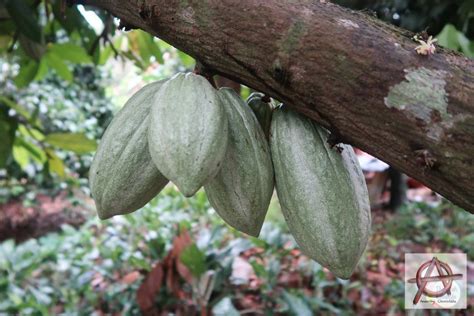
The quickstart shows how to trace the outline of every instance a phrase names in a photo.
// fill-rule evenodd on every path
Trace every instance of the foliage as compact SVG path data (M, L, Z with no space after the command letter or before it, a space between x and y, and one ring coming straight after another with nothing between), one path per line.
M472 228L474 225L474 216L466 212L461 209L448 204L442 204L441 206L434 208L422 203L405 205L398 212L396 221L392 221L387 227L388 238L394 238L394 246L406 242L413 242L423 245L435 245L435 247L440 244L450 249L458 249L467 254L470 260L474 260L474 250L471 246L474 241L474 232ZM406 232L410 232L409 236Z
M429 34L434 35L438 34L440 39L438 43L443 46L451 49L461 51L467 56L474 58L474 1L470 0L437 0L433 1L425 0L386 0L382 1L366 0L335 0L334 2L354 9L363 10L367 12L376 14L379 18L408 30L415 32L421 32L426 30Z
M136 300L137 290L156 262L165 262L180 231L187 230L192 233L192 243L181 253L180 260L192 273L196 281L211 270L215 276L207 308L212 309L217 315L226 313L235 314L250 304L255 311L281 314L310 315L316 312L326 314L350 314L355 310L372 313L377 307L374 302L357 299L362 291L371 297L380 297L382 308L390 307L392 312L403 312L403 271L389 282L377 283L368 277L381 262L400 259L400 247L422 246L428 249L434 245L439 252L456 247L469 252L469 258L474 260L474 254L468 246L474 235L472 216L446 203L434 208L423 204L410 204L401 212L374 226L374 239L351 281L343 281L335 278L319 265L301 255L283 223L267 221L259 238L247 238L224 224L210 208L204 193L200 191L194 198L186 199L170 185L160 196L139 212L102 222L93 217L78 230L66 225L60 233L55 233L17 245L12 240L0 243L0 313L35 315L65 314L70 315L89 315L100 311L107 314L121 312L125 315L139 315L139 307ZM182 301L167 288L162 289L157 297L157 304L171 312L183 306L197 304L194 284L183 281L180 290L192 299ZM270 218L279 219L278 209L272 208ZM254 277L245 279L249 263ZM412 213L418 217L413 221Z
M380 18L403 28L416 32L420 32L427 29L430 34L437 34L448 24L453 24L470 38L474 38L474 25L472 19L474 16L474 3L470 0L385 0L381 1L367 0L335 0L334 2L351 8L375 13Z
M0 112L4 113L3 120L14 123L14 127L6 139L10 139L11 147L4 150L6 156L2 166L5 170L3 183L7 187L14 187L18 181L27 180L30 184L34 184L44 187L54 187L55 183L78 181L68 176L72 174L83 178L88 170L92 157L90 153L96 149L96 143L95 139L99 138L111 118L114 106L105 95L104 82L107 78L101 70L88 66L76 66L74 70L75 76L78 80L68 84L53 74L47 75L45 79L32 83L27 87L18 89L12 81L12 66L4 62L0 64L5 71L0 77L0 88L3 92L2 98L10 103L9 107L0 104ZM2 192L2 199L8 198L8 194L13 192ZM0 122L4 126L4 122Z
M112 58L132 62L139 70L150 72L144 77L154 78L189 67L194 63L193 59L147 33L139 30L127 33L116 33L116 23L109 14L99 11L87 11L81 6L65 7L65 1L47 0L0 0L0 7L0 88L2 92L0 99L0 135L2 139L0 161L0 169L7 168L0 175L8 180L26 178L46 187L65 180L74 182L70 175L84 177L89 167L91 159L90 153L96 148L95 140L99 138L110 119L114 105L105 95L106 80L103 69ZM160 75L153 71L157 64L163 64L167 61L172 65L160 69ZM91 14L96 20L91 25Z

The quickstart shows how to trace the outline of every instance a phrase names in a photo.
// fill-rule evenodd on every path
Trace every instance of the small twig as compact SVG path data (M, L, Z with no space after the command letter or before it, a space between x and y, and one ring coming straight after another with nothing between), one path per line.
M111 49L112 49L114 53L114 57L117 58L119 55L120 57L120 54L116 48L115 47L111 40L107 37L106 41L108 42L111 47Z

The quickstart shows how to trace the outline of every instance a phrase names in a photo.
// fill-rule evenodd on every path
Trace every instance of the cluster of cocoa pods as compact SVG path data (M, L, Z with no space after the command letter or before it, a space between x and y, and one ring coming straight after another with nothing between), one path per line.
M328 132L309 119L283 106L274 108L260 93L253 93L246 102L233 90L228 88L215 89L204 77L191 73L180 73L169 79L149 84L134 94L113 120L103 136L90 170L90 186L99 217L103 219L132 212L142 207L154 197L171 181L188 198L203 187L213 208L229 225L249 235L258 237L275 187L286 222L293 236L303 252L341 278L348 278L352 273L367 244L371 222L369 202L365 180L353 150L350 146L340 145L339 151L327 144Z

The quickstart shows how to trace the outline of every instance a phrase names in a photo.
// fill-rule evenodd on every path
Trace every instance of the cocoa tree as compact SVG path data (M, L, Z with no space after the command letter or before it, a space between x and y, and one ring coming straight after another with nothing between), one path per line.
M137 1L111 0L104 1L86 0L80 2L104 9L121 19L121 26L126 29L139 28L164 40L194 57L213 72L254 88L278 99L332 131L331 141L347 143L356 146L381 159L418 180L470 212L474 211L474 63L465 56L438 48L434 54L420 55L414 50L419 44L412 39L413 34L389 25L367 14L354 12L326 1L265 1L261 0L227 1L169 1L159 0Z

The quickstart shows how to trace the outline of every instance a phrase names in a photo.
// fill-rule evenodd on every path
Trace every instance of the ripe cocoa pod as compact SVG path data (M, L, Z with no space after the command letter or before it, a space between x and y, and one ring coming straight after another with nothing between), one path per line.
M176 75L162 86L155 96L155 101L152 107L150 117L150 126L148 136L150 153L155 164L162 174L175 184L186 197L194 195L197 190L213 178L219 170L227 148L228 136L228 123L224 108L221 105L217 92L204 77L191 73Z
M152 160L148 149L147 132L149 120L149 115L154 93L164 84L160 81L145 86L132 96L111 122L103 136L90 168L89 176L91 192L96 204L98 215L101 219L106 219L116 215L130 213L142 207L161 191L168 181L158 170Z
M219 93L229 121L229 141L226 154L221 168L218 174L204 187L211 205L228 224L240 231L253 236L258 236L262 227L274 188L274 181L270 150L263 131L251 110L234 90L227 88L221 88Z
M274 110L271 127L270 145L275 173L276 189L285 219L296 241L304 253L330 270L339 278L349 278L366 247L370 232L371 216L368 195L364 177L353 150L350 146L342 145L342 154L327 144L328 132L309 119L295 112L285 109Z
M272 114L273 109L270 103L263 101L264 96L262 93L254 92L247 98L247 103L254 113L268 140L269 134Z

